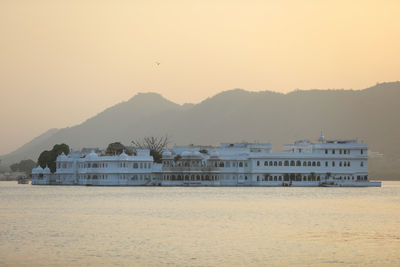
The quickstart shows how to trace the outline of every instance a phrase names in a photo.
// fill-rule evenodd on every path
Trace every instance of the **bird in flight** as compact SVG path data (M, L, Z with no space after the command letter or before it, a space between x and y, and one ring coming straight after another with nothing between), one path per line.
M160 64L160 62L156 61L155 63L158 67Z

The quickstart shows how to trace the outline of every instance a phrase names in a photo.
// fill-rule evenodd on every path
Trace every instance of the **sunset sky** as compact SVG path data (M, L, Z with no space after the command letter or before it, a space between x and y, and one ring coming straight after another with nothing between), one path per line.
M181 104L188 102L196 103L223 90L238 88L254 91L267 90L287 92L297 89L327 89L331 88L362 89L374 85L379 82L400 80L400 0L327 1L315 0L244 1L239 0L219 1L114 1L108 0L82 1L46 1L0 0L0 155L10 152L50 128L60 128L77 124L108 107L130 98L139 92L158 92L168 99Z

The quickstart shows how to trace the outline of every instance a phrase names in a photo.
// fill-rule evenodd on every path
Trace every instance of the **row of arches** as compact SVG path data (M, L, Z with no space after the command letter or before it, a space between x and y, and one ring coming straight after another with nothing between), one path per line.
M220 179L219 175L209 174L164 174L163 176L163 180L166 181L217 181Z

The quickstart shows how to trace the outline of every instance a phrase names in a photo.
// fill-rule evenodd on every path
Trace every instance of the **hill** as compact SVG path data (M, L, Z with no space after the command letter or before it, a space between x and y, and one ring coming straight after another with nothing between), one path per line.
M281 145L300 139L316 139L322 129L328 138L357 138L369 144L370 150L383 153L383 157L370 159L370 175L382 179L400 179L400 127L398 115L400 111L398 102L400 98L400 82L384 83L362 90L299 90L284 94L267 91L253 92L237 89L222 92L197 104L178 105L154 93L141 93L128 100L107 109L77 126L47 132L13 152L2 157L5 164L10 164L25 158L37 159L39 153L46 149L50 149L54 144L64 142L76 149L84 147L104 147L117 140L129 145L131 140L149 135L169 135L175 144L218 144L219 142L250 141L272 142L275 151L280 150Z

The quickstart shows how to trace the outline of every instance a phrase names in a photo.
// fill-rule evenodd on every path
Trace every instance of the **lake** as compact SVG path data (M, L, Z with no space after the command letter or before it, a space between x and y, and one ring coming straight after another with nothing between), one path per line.
M99 187L18 185L14 182L0 182L0 265L13 266L207 266L350 266L400 266L400 182L383 182L383 188L362 188L216 187Z

